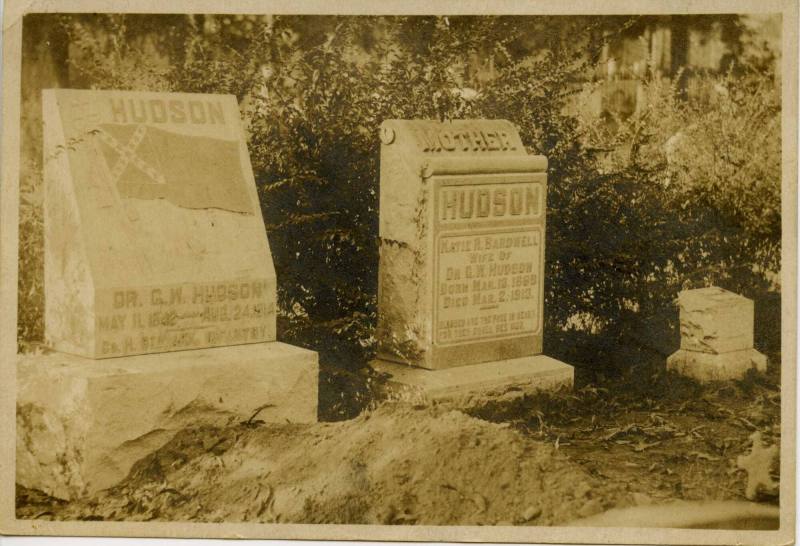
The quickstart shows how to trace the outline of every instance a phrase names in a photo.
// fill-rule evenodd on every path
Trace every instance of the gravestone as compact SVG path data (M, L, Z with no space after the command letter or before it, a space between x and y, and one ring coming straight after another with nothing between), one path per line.
M388 120L381 127L380 239L378 357L373 367L392 376L393 380L433 396L454 395L524 383L543 388L572 383L573 367L542 355L544 251L547 159L527 154L515 126L503 120L452 121Z
M667 368L696 379L702 382L742 378L748 370L766 371L767 357L754 349L754 301L718 287L707 287L679 292L678 296L680 331L681 338L680 349L667 358Z
M257 413L258 420L304 422L316 420L318 369L316 353L275 341L276 278L236 101L233 96L111 91L48 90L43 93L45 202L44 207L45 343L54 353L21 357L18 366L18 412L24 426L18 427L17 482L65 499L110 486L125 475L143 449L152 449L153 432L174 429L191 413L197 422L245 420Z
M235 98L224 96L58 90L44 95L46 165L45 240L45 332L47 345L57 350L91 358L102 358L275 340L275 275Z

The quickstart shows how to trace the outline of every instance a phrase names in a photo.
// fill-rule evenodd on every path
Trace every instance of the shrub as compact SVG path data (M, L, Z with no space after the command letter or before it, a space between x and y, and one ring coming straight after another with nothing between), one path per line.
M721 75L703 74L690 80L686 99L681 99L679 91L669 81L650 77L641 82L643 100L638 111L626 120L618 120L616 131L605 131L598 123L584 124L588 145L609 151L599 165L604 172L630 172L633 179L657 192L660 216L671 224L672 238L668 267L675 284L690 287L716 284L744 293L779 287L776 273L780 271L781 215L781 160L779 87L768 68L757 70L747 65Z

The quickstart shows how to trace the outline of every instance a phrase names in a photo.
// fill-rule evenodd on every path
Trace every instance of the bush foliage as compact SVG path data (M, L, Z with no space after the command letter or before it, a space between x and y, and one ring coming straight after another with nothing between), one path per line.
M602 43L598 29L577 18L561 23L561 34L544 34L536 48L524 47L525 28L510 18L326 17L322 18L219 16L210 21L195 17L177 18L168 26L153 16L76 16L62 19L76 53L71 60L76 80L84 87L232 93L239 99L278 279L281 339L320 350L327 361L355 371L372 355L377 300L379 156L378 125L388 118L505 118L516 124L529 151L549 157L546 258L546 334L580 326L617 340L632 317L655 313L669 306L680 288L716 283L750 295L769 286L770 274L780 270L780 105L778 91L770 73L744 69L721 76L696 76L687 95L650 74L640 82L646 99L637 113L609 124L573 108ZM297 32L314 18L316 32ZM34 293L21 295L24 302L37 301Z

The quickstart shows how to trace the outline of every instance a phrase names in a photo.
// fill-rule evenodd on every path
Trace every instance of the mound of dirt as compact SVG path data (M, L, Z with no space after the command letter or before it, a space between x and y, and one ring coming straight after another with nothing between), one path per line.
M58 519L238 521L296 523L455 524L465 525L498 524L553 525L594 514L615 505L625 492L611 489L562 455L554 444L535 441L502 424L490 423L447 408L417 408L399 404L386 404L351 421L333 423L186 428L161 448L138 462L124 482L87 502L71 505Z

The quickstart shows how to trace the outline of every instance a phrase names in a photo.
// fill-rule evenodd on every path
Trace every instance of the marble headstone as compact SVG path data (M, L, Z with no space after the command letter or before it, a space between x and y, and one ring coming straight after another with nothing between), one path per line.
M381 362L396 362L434 370L492 362L505 362L503 374L512 368L523 374L530 370L529 362L514 360L542 354L546 182L547 158L528 154L514 125L504 120L471 120L444 122L417 120L386 120L381 128L380 246L378 356ZM572 367L559 363L566 377L572 378Z
M101 358L258 342L275 341L275 275L236 101L233 96L115 91L47 90L43 94L45 163L45 342L56 350L92 358Z
M457 121L450 123L391 120L382 125L381 186L379 308L380 357L387 360L409 361L430 370L541 353L542 339L542 282L544 247L544 212L547 162L544 157L527 155L515 127L504 121Z

